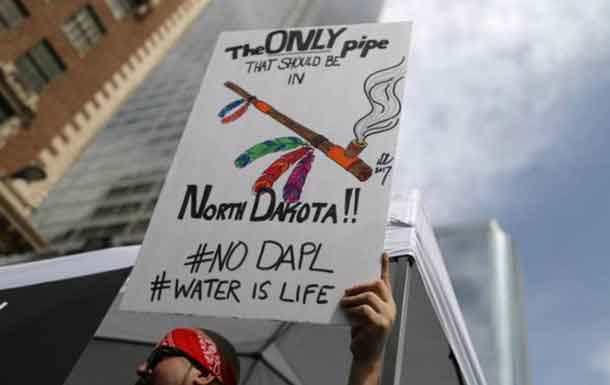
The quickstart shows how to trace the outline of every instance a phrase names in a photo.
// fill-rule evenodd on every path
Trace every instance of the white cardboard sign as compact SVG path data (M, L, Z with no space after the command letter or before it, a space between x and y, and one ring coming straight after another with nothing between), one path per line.
M378 278L395 150L401 112L411 23L393 23L227 32L220 36L153 216L121 306L126 310L196 314L209 316L257 318L324 323L345 323L337 303L347 287Z

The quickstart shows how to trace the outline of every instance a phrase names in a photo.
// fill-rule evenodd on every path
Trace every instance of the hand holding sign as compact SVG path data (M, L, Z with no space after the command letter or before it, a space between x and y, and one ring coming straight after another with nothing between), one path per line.
M350 348L353 355L353 359L349 385L374 383L378 382L381 366L381 357L386 337L392 326L396 316L396 307L389 280L389 259L385 252L382 256L382 266L381 277L373 282L357 285L347 289L340 303L352 325L351 336L352 340Z

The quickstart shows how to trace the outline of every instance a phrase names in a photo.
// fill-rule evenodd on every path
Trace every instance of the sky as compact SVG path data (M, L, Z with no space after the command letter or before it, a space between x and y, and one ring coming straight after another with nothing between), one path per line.
M544 1L504 0L446 2L426 0L388 0L382 12L382 21L412 20L414 24L406 86L406 109L398 150L399 171L394 182L395 197L410 188L420 188L428 212L436 225L496 218L516 243L524 272L532 381L536 385L577 384L610 384L610 254L606 245L610 236L610 111L608 100L610 84L610 1Z

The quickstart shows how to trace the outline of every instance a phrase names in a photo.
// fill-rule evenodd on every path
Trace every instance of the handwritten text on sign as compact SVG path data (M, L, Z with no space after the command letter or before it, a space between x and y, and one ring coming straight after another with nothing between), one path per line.
M213 188L211 185L205 185L201 195L197 185L188 185L177 218L182 221L186 215L196 219L223 221L227 220L240 221L244 220L253 222L270 221L288 222L337 223L339 219L339 215L336 203L320 202L303 202L287 203L283 201L278 201L274 191L269 189L260 190L257 194L249 212L247 210L249 206L247 201L214 203L211 196ZM345 189L345 197L342 223L355 223L359 200L360 188ZM354 202L351 206L352 191L355 191Z
M198 301L213 299L219 301L232 301L240 303L243 296L250 296L251 300L262 301L275 297L281 302L297 302L305 304L312 301L318 304L328 304L327 292L336 286L315 283L295 284L287 281L277 282L275 286L271 280L250 283L251 287L245 288L239 279L197 278L208 274L235 272L251 260L256 270L277 272L301 270L332 275L333 270L319 265L318 257L322 247L321 243L308 242L298 245L289 244L285 245L273 240L264 240L250 259L248 245L242 241L232 241L225 245L198 244L196 251L185 258L184 267L191 277L171 279L165 271L155 277L150 286L150 302L160 301L163 295L169 295L176 299L188 299Z

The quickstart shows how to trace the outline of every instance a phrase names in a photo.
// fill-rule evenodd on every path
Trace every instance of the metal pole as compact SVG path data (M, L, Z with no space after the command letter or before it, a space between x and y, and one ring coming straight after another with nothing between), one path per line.
M400 385L401 381L406 330L407 312L411 270L413 262L411 256L401 256L396 259L392 269L397 271L393 274L392 287L393 295L395 299L397 311L394 326L387 340L384 353L383 366L381 378L381 385Z

